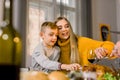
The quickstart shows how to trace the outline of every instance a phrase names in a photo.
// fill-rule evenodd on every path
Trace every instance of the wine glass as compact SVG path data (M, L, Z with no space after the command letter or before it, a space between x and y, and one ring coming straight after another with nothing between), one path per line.
M90 48L92 49L89 49L87 54L87 58L90 63L93 63L95 61L96 57L95 52L94 54L94 49Z

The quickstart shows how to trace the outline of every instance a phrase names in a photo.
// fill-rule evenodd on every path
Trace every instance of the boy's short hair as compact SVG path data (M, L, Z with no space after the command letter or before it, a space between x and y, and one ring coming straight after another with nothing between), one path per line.
M45 22L41 25L41 32L44 32L46 28L55 29L57 29L58 28L56 24L52 22L47 21Z

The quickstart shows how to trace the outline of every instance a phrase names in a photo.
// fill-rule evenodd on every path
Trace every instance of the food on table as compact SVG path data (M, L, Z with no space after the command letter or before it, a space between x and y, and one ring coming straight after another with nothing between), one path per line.
M82 70L84 72L96 72L97 78L102 78L103 76L106 72L110 73L114 75L115 74L114 71L110 68L106 66L96 64L92 64L88 66L84 66Z
M21 79L19 80L49 80L48 75L46 73L38 71L30 71L26 72L21 72Z
M69 80L69 78L65 75L67 74L62 73L64 72L56 71L52 71L54 72L51 72L48 76L50 80Z

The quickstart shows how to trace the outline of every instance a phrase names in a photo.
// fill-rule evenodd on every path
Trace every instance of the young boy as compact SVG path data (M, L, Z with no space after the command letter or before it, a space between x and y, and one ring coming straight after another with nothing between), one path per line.
M57 46L55 46L56 40L57 42L58 29L56 25L54 23L50 22L44 22L41 27L41 30L40 35L42 39L42 43L41 41L35 49L32 55L32 66L33 70L43 71L46 72L50 72L54 70L62 70L60 69L67 70L78 70L80 67L80 65L76 63L72 64L62 64L59 62L57 62L59 58L60 54L60 48Z

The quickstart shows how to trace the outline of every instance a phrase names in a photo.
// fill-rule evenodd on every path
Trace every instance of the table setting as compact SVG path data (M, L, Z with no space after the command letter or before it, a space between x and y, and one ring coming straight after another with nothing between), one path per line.
M65 78L64 79L65 80L120 80L120 58L118 57L104 57L100 59L97 58L93 50L94 49L90 49L90 51L89 49L86 56L89 63L89 65L80 66L82 67L79 70L75 71L67 71L69 72L65 74L61 71L53 71L50 73L48 73L42 72L42 75L45 74L47 78L44 79L47 80L58 80L62 79L63 80L63 78L63 77L67 77ZM41 71L34 71L28 68L21 68L21 80L30 80L31 75L36 79L34 80L39 80L41 75ZM49 77L52 73L52 77L50 79ZM39 79L35 78L36 74ZM53 74L54 72L54 76ZM61 79L58 79L59 78Z

